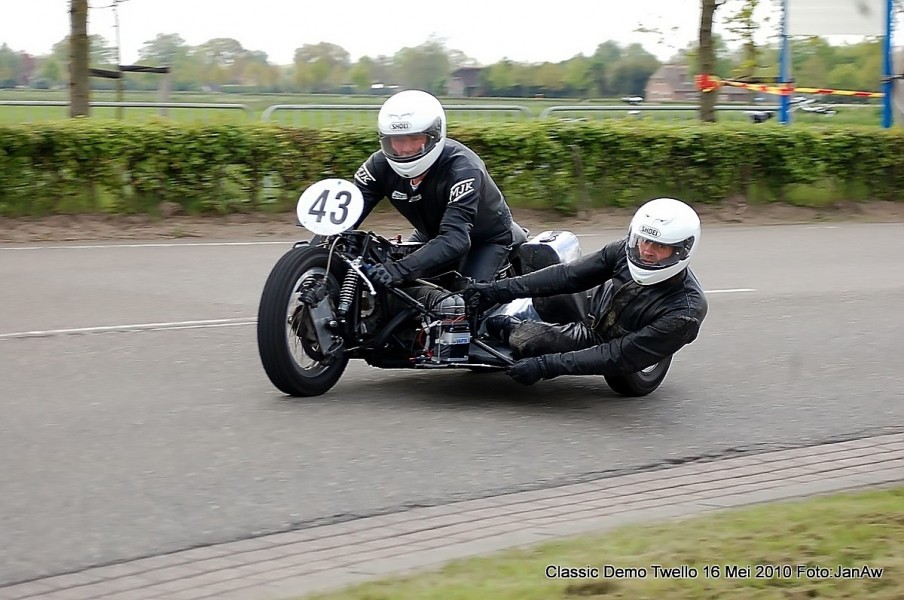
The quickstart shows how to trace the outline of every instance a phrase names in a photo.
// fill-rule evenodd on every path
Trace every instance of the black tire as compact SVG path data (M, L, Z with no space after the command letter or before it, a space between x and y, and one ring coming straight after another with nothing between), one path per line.
M673 358L670 356L643 371L627 375L619 375L605 376L606 381L612 390L623 396L630 397L640 397L645 396L656 390L665 378Z
M310 356L301 339L293 330L290 314L294 314L298 302L296 293L304 279L314 274L325 274L328 262L328 250L321 248L302 247L290 251L281 257L272 270L265 284L259 306L257 325L257 336L259 355L266 374L275 387L288 395L305 397L322 395L335 385L346 368L349 358L343 351L327 365ZM338 293L341 283L337 260L330 265L329 290L334 302L338 301ZM296 354L299 350L311 364L300 364Z

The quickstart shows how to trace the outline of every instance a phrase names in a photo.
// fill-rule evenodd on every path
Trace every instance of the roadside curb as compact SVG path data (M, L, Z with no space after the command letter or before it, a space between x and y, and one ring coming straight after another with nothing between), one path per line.
M412 510L216 545L80 571L0 588L0 600L192 600L211 597L220 600L261 600L282 599L336 588L388 575L438 566L448 561L583 533L597 532L621 525L695 515L728 508L904 482L904 432L789 450L782 450L599 479L595 481Z

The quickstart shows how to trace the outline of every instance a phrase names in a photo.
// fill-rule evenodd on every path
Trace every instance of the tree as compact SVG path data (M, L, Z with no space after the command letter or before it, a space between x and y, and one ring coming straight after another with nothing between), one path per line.
M760 0L744 0L735 13L730 15L725 19L726 29L738 39L742 40L742 54L741 61L732 76L739 78L752 77L760 65L759 60L759 50L755 42L754 35L760 25L754 15L760 3ZM768 16L763 20L768 22Z
M878 91L882 89L881 76L883 67L882 44L879 39L869 39L859 44L840 47L837 51L837 63L842 64L846 63L856 67L856 75L851 82L844 70L840 71L841 77L834 69L830 75L830 79L833 75L842 80L838 82L830 81L828 85L842 89L873 91ZM840 85L843 81L845 85Z
M88 35L88 62L89 66L96 67L111 68L116 65L115 48L110 45L107 39L98 34ZM62 64L68 65L70 60L71 36L68 35L52 47L51 56Z
M349 73L349 82L354 85L358 93L368 93L375 82L373 74L374 70L374 60L367 56L363 56L358 61L351 69Z
M612 96L614 93L609 86L609 82L611 71L615 63L621 58L622 50L619 44L613 40L610 40L598 45L590 60L591 65L590 70L590 75L597 94L602 97Z
M43 61L39 70L40 77L45 81L44 86L52 86L61 83L64 77L64 68L57 59L52 56L49 56Z
M205 83L216 86L236 81L235 76L235 66L244 56L247 52L240 42L232 38L215 38L203 43L194 50L193 55L200 63Z
M581 97L585 97L588 91L593 87L592 68L592 61L582 55L578 55L565 62L565 67L564 82L568 88L569 94Z
M160 33L152 40L144 42L143 46L139 51L139 55L141 62L150 66L173 66L186 59L190 53L190 48L179 34L164 34Z
M447 50L447 55L451 72L461 67L468 66L477 66L478 62L474 59L468 56L462 51L454 49Z
M5 42L0 48L0 87L15 87L20 77L21 63L21 58L19 54L11 49Z
M23 85L27 85L32 81L37 69L37 61L35 57L27 53L23 52L19 54L20 59L19 64L19 71L18 84Z
M858 83L860 76L860 69L852 64L838 64L828 75L827 83L840 89L855 89Z
M802 87L819 87L827 85L830 66L835 63L835 51L825 40L819 37L811 37L801 40L793 40L791 46L791 69L794 74L795 84Z
M696 67L696 75L717 75L721 65L717 64L716 41L713 32L715 13L729 0L700 0L701 10L696 51L696 62L687 52L679 53L678 60ZM752 16L761 0L737 0L741 3L737 12L727 17L726 22L729 32L741 37L745 44L744 58L737 72L742 75L760 68L757 62L758 49L753 43L753 35L758 21ZM700 96L699 117L701 121L712 122L716 121L715 108L717 93L702 93ZM659 34L662 39L661 31L645 28L638 31ZM781 0L769 0L775 5Z
M447 79L451 73L450 59L444 44L441 40L431 39L415 48L404 48L395 54L393 61L398 70L399 83L405 87L412 89L420 89L433 93L440 94L444 92Z
M340 46L330 43L323 42L316 44L306 44L296 50L294 57L294 82L302 91L325 92L342 82L350 65L350 57L348 52Z
M69 75L70 117L86 116L90 114L89 46L87 29L88 11L88 0L71 0L70 7L70 40Z
M253 85L259 87L267 87L275 85L275 80L272 73L268 59L268 55L262 51L256 51L247 50L235 61L230 70L231 82L240 83L246 85Z
M711 75L715 74L715 54L713 40L713 23L716 10L724 4L725 0L701 0L701 15L698 39L698 70L699 74ZM717 95L713 93L700 93L699 120L706 122L716 122L715 107Z
M148 66L166 66L171 68L171 80L174 89L182 91L197 89L203 76L204 68L202 56L194 53L192 47L186 44L185 40L177 34L164 34L160 33L152 40L145 42L139 52L139 59L142 64ZM135 78L142 84L151 89L159 85L158 75L150 75L138 74Z
M654 55L648 52L639 44L630 44L623 52L622 57L611 67L608 85L614 92L621 95L640 96L644 94L646 84L650 77L661 65Z
M747 50L741 48L741 54L734 57L723 37L717 34L713 34L712 38L713 52L715 58L713 74L723 78L733 77L744 62ZM703 73L699 68L699 54L697 42L693 42L679 52L670 62L688 65L694 73Z
M537 93L541 93L546 96L554 97L560 95L564 87L565 73L563 65L557 63L545 62L541 64L533 67L530 71L533 84Z
M482 74L482 81L492 95L513 95L512 91L518 83L514 63L506 58L487 67Z
M196 52L204 59L207 64L216 65L225 68L229 68L247 52L240 42L232 38L215 38L205 42L196 48Z
M0 87L14 87L20 85L26 85L31 81L36 69L36 62L34 57L25 52L17 52L11 49L5 42L0 48Z

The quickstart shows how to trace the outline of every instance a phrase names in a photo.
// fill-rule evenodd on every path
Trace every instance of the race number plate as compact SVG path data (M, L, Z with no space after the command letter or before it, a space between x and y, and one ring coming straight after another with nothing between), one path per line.
M296 208L296 213L300 224L317 235L333 235L345 231L354 225L362 213L364 206L362 193L352 182L338 178L331 178L316 182L306 189L299 198Z

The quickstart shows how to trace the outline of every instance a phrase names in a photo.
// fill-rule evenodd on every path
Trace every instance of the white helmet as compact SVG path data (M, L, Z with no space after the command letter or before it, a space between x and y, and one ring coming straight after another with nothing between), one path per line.
M699 245L701 230L700 220L696 212L686 203L670 198L658 198L644 204L635 214L630 224L626 250L629 270L634 280L641 285L651 285L665 280L687 268L691 258ZM645 248L640 248L641 241L645 243ZM653 259L656 254L667 254ZM672 249L668 254L666 246Z
M443 149L446 137L446 117L444 109L438 99L429 93L418 90L406 90L391 96L382 106L378 116L378 126L381 148L393 170L404 178L414 178L423 174L436 161ZM400 154L393 148L392 137L426 134L426 141L417 152Z

